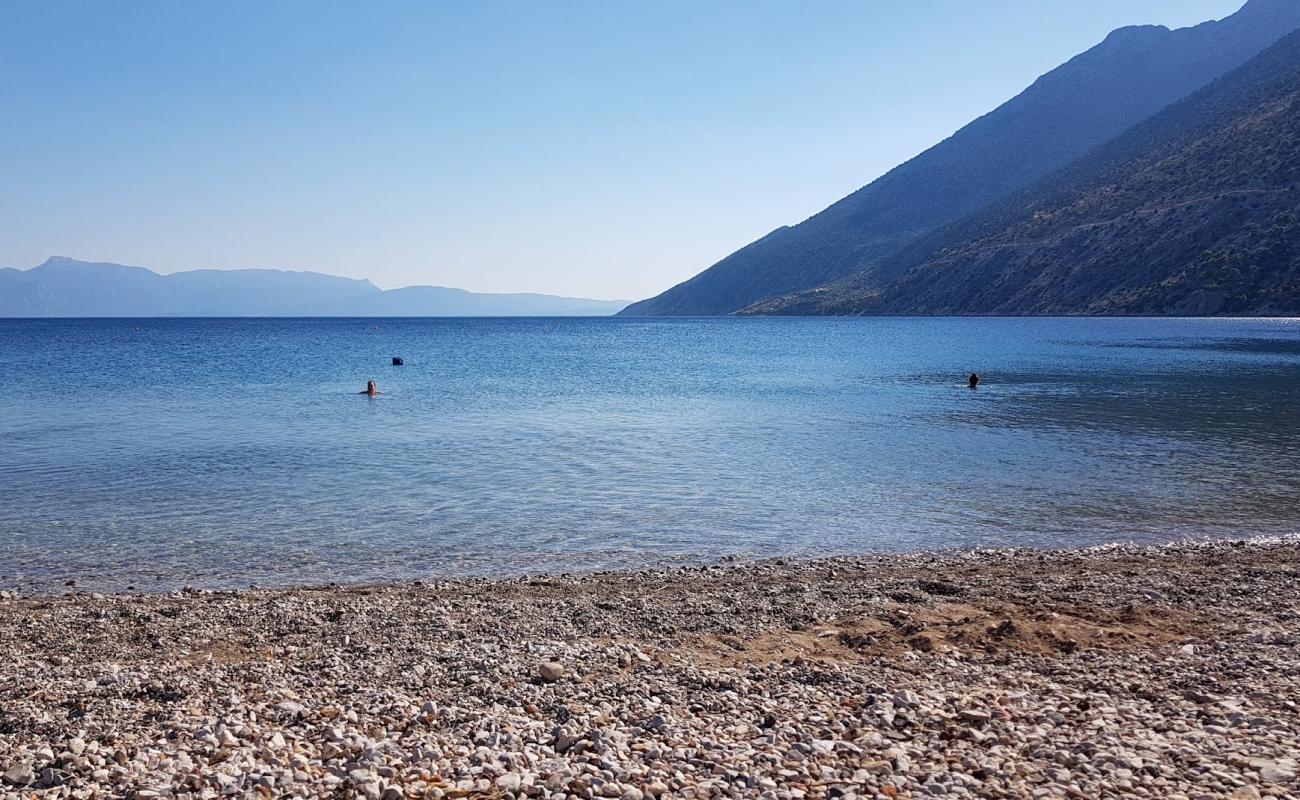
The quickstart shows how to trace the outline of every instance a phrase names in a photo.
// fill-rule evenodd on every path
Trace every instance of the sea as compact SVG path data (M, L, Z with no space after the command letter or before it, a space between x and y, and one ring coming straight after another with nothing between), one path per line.
M370 583L472 576L518 576L769 558L1001 547L1056 548L1300 532L1300 319L864 318L154 319L0 320L0 588L138 590ZM974 391L966 383L972 370L983 377ZM383 394L359 394L372 379Z

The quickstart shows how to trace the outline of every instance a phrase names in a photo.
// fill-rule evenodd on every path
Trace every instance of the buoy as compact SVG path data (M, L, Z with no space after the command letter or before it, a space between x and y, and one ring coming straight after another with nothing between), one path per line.
M402 366L404 363L403 358L394 356L392 359L392 366Z

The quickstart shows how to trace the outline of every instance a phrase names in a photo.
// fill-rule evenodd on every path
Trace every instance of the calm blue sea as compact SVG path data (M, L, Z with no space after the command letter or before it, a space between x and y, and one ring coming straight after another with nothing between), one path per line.
M1050 547L1300 532L1300 320L888 319L286 319L0 320L0 586L139 588L382 581L418 577L579 571L700 559L1018 545ZM371 378L386 394L372 399L356 394ZM971 369L986 379L976 392L963 386Z

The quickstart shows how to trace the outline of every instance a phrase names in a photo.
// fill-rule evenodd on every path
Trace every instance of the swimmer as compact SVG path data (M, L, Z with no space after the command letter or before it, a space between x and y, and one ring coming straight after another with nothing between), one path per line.
M377 384L373 379L367 382L367 388L359 393L372 397L382 394L377 388Z
M978 373L972 372L969 377L969 389L976 389L981 379Z

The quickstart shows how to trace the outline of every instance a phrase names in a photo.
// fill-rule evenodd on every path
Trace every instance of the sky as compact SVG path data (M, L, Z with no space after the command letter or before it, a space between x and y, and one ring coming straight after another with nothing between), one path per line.
M0 0L0 266L32 267L53 255L146 266L164 272L195 268L276 267L367 278L383 288L429 283L483 291L531 291L608 299L637 299L656 294L783 224L806 218L1012 97L1045 72L1102 40L1111 29L1131 24L1187 25L1231 14L1242 0L825 0L461 1L224 0L220 2Z

